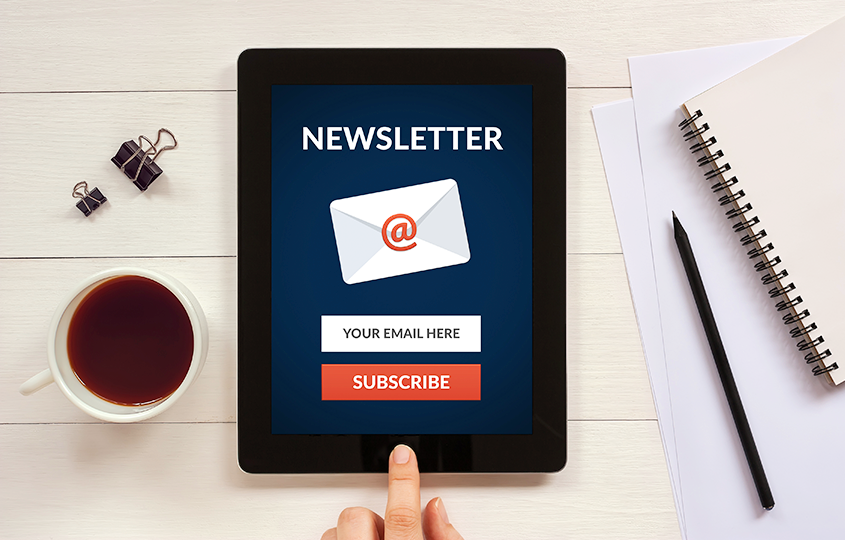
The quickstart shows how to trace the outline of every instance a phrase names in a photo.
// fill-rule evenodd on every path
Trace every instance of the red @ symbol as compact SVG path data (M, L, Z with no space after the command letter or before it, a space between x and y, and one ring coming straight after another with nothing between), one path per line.
M400 242L404 240L411 240L416 236L417 230L416 222L407 214L394 214L385 221L382 230L382 238L386 245L391 249L397 251L406 251L414 248L417 244L415 242L405 246L398 246L391 242ZM397 219L402 219L407 220L407 223L403 221L395 225L388 234L389 224Z

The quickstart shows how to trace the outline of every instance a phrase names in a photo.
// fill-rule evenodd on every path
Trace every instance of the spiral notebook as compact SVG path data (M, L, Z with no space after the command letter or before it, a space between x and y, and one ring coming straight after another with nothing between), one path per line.
M845 123L845 18L842 18L682 104L685 121L679 126L705 177L736 234L760 276L778 312L813 374L826 377L836 385L845 381L845 224L845 149L842 142Z

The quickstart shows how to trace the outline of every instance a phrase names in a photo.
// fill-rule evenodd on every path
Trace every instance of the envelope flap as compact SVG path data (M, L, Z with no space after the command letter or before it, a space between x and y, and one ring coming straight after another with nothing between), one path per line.
M351 277L373 257L384 245L380 233L373 230L371 226L343 213L332 210L331 213L343 278L348 284Z
M417 239L424 240L451 252L469 259L470 254L464 221L457 185L454 186L425 216L418 221L419 231Z
M380 230L390 216L401 213L411 216L415 221L421 218L448 193L451 189L457 185L453 178L434 182L389 190L332 201L330 208L334 211L338 211L365 222Z

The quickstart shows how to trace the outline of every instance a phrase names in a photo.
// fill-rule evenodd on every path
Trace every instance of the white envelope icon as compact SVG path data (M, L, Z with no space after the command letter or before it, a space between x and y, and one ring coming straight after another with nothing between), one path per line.
M469 262L470 254L457 184L453 178L331 201L330 208L343 280L348 285Z

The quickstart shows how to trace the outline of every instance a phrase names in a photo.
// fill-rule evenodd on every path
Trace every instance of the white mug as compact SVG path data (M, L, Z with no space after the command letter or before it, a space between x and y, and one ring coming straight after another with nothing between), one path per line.
M190 290L174 278L162 273L139 268L123 267L103 271L89 277L76 286L59 305L51 321L48 337L48 368L23 383L20 388L21 395L29 395L55 382L69 400L89 415L102 420L121 423L135 422L151 418L167 410L188 388L199 375L206 358L208 347L208 330L205 316L199 303ZM179 300L188 315L193 332L193 348L191 361L187 374L175 391L167 397L152 403L138 406L122 405L103 399L86 388L71 369L67 345L69 324L77 308L86 295L104 281L119 276L142 276L163 285Z

